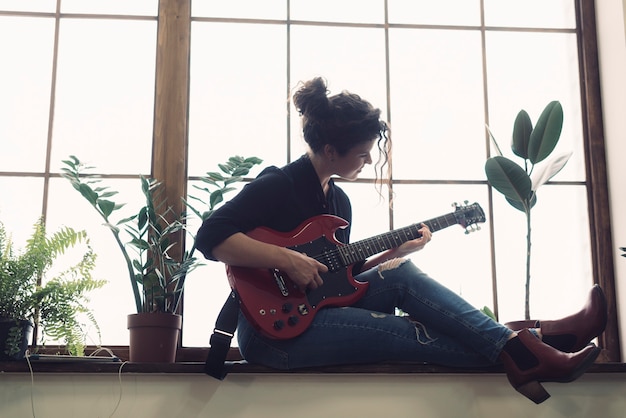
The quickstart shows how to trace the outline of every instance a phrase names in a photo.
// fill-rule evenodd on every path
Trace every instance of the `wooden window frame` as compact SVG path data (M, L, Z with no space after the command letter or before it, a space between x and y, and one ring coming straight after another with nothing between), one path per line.
M605 291L608 300L609 318L606 331L599 339L599 344L603 349L601 360L607 362L621 362L615 290L615 278L604 135L602 112L594 0L576 0L577 34L580 66L581 88L581 105L583 116L583 128L590 234L594 279ZM190 15L191 0L160 0L156 79L156 95L153 163L152 171L155 177L163 180L169 202L181 202L177 197L186 195L186 166L184 162L187 156L190 32L191 19Z
M602 286L606 294L609 308L609 321L605 332L599 339L599 345L604 349L599 361L614 365L621 362L618 320L617 316L615 276L604 135L597 42L595 0L575 0L581 84L581 101L586 170L589 224L594 282ZM168 202L172 202L175 212L184 210L179 196L186 196L187 190L188 123L189 119L191 5L191 0L159 0L155 86L154 122L151 176L161 179ZM206 355L206 348L180 347L177 360L182 363L193 362L203 362ZM50 144L48 144L48 157L46 165L43 212L46 213L47 185L50 176ZM389 366L367 366L368 371L389 372ZM446 371L444 368L421 365L418 369ZM229 359L241 360L237 350L232 348ZM334 367L333 370L354 370L355 366L345 368ZM123 359L126 347L117 347ZM255 370L253 366L247 365L242 370ZM595 370L615 371L598 366ZM55 352L55 347L46 347L46 351Z

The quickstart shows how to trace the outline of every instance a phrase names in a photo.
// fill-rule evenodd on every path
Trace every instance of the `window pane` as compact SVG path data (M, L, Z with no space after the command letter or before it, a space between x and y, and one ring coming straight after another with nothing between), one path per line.
M393 140L393 174L395 179L453 179L460 180L484 178L485 139L481 47L480 33L476 31L394 29L390 31L390 68L391 124Z
M460 25L471 25L475 26L480 25L480 4L479 0L441 0L437 1L425 0L388 0L389 14L389 23L414 24Z
M56 168L61 160L73 153L96 166L103 173L150 173L154 101L154 75L156 40L156 22L103 20L84 20L64 19L61 23L59 42L59 57L52 156L52 168Z
M272 25L222 24L194 22L192 26L190 114L189 133L189 175L201 175L214 169L232 155L255 156L263 159L265 164L283 165L286 161L286 113L288 96L286 77L286 38L284 27Z
M344 90L357 93L382 111L381 118L386 119L386 91L385 60L385 37L383 29L363 28L328 27L293 26L291 30L291 61L290 65L292 88L297 89L297 83L320 76L327 80L330 94L336 94ZM291 132L293 148L291 158L295 158L304 152L299 116L292 107Z
M485 25L491 26L530 27L536 28L540 27L547 28L574 28L576 24L575 17L575 8L574 1L570 0L484 0L485 16Z
M219 262L204 260L204 264L188 274L185 286L184 306L186 314L183 323L183 346L190 347L207 347L219 313L223 305L226 301L231 291L224 264ZM237 341L235 337L231 343L232 347L237 347ZM201 260L203 255L198 254Z
M0 10L5 11L13 11L36 12L53 12L56 10L56 6L57 0L31 0L27 1L21 0L0 0Z
M491 280L490 237L488 222L475 225L481 229L466 235L461 226L453 226L434 232L432 241L421 251L414 253L410 257L415 264L427 274L464 298L478 309L487 306L493 310L493 296ZM412 186L407 185L395 185L394 189L395 195L394 200L395 228L400 228L447 214L456 211L452 204L456 202L462 204L466 198L470 204L476 202L486 211L488 202L487 189L483 186L437 185Z
M489 32L486 39L489 104L489 126L505 156L512 157L509 146L516 114L522 109L526 110L534 125L546 105L554 100L560 101L564 111L564 124L560 142L553 154L574 151L573 156L556 179L563 181L581 181L585 180L583 138L581 116L581 106L576 38L574 34L544 33L519 33Z
M86 230L91 242L92 247L97 255L96 266L93 272L93 278L108 280L107 284L102 288L89 293L91 301L90 305L101 329L103 343L110 345L128 345L128 332L126 326L127 314L136 313L136 307L126 264L110 230L103 224L103 220L84 198L74 189L67 180L60 178L52 178L50 184L47 229L53 231L64 225L79 230ZM117 203L127 203L118 216L114 215L110 218L115 222L138 213L139 208L145 203L139 179L106 179L101 183L120 193L110 199ZM122 242L130 241L130 236L122 232L121 236ZM132 257L134 253L132 249L128 252Z
M80 0L61 0L61 11L65 13L79 13L102 14L135 15L145 15L156 16L158 12L158 6L159 0L92 0L88 1Z
M304 20L334 22L382 23L384 23L384 4L383 0L344 0L340 1L330 0L320 0L312 1L300 0L290 1L290 11L292 20Z
M3 64L0 68L0 140L0 171L40 172L44 171L47 142L50 101L54 31L54 19L11 17L0 17L0 54L3 58Z
M578 310L583 303L592 282L591 250L588 229L589 220L587 211L585 186L565 186L547 185L538 190L538 200L531 213L531 282L530 313L532 318L559 318ZM524 318L524 288L526 277L526 219L523 213L510 206L501 195L495 195L494 200L494 211L497 279L501 321L519 320ZM561 296L555 304L555 295Z
M266 19L287 19L287 0L230 0L226 1L220 0L192 0L192 16L197 17L243 18Z
M4 197L0 200L0 222L4 224L6 231L10 234L16 248L23 248L32 233L32 227L41 216L43 185L43 179L39 178L19 177L0 177L0 196Z
M351 242L369 238L383 233L389 230L389 208L387 196L388 190L383 187L384 198L380 197L374 185L369 183L358 183L339 181L337 183L348 195L351 201L353 215L351 233Z
M183 323L183 346L208 346L210 337L214 328L217 317L230 292L230 286L228 281L224 263L206 260L199 251L194 254L203 264L188 274L185 282L184 307L186 314ZM207 196L203 193L196 190L193 186L206 187L206 185L196 181L191 181L188 185L189 194L206 201ZM199 217L191 216L187 224L190 232L195 235L201 224ZM237 188L224 197L226 201L242 189L242 183L232 185ZM205 210L200 204L193 203L193 206L201 212ZM232 342L233 347L238 344L235 337ZM253 176L261 170L254 169ZM214 170L213 166L206 170Z

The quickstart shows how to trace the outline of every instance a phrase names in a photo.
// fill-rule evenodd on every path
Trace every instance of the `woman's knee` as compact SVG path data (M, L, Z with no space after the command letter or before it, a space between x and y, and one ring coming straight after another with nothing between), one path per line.
M410 261L410 260L403 258L394 258L379 264L377 268L380 275L381 274L387 270L394 270L398 268L403 264Z

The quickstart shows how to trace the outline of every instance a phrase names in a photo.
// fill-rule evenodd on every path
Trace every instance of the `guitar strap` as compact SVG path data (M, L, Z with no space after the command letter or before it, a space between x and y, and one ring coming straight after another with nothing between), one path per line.
M212 336L210 338L210 346L204 369L205 373L219 380L223 380L228 373L232 364L227 363L226 360L237 325L239 309L239 298L236 292L232 290L228 297L218 316Z

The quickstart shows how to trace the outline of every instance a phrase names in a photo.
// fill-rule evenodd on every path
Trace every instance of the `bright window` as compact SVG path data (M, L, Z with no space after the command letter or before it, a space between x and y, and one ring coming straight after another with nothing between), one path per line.
M190 39L188 113L170 123L188 123L188 138L167 138L188 145L187 170L189 185L232 155L256 156L264 160L263 166L285 164L304 153L297 114L287 100L300 81L323 75L333 94L345 89L359 94L380 108L393 129L393 208L379 198L371 182L373 171L365 172L358 183L340 183L352 198L354 210L353 241L451 212L453 202L478 202L487 212L488 222L466 237L458 227L438 232L426 250L412 257L426 272L479 307L495 308L501 321L523 318L526 231L524 216L488 187L483 165L492 151L484 126L488 124L507 156L514 119L519 110L526 109L534 123L549 100L560 100L564 110L564 128L557 151L574 151L571 160L553 182L540 189L533 215L533 241L531 315L538 317L557 317L578 308L592 282L594 259L586 190L595 186L586 179L584 126L588 123L582 97L575 1L451 0L434 2L419 0L316 1L294 0L193 1L189 30ZM62 160L72 153L97 168L131 210L140 200L138 175L151 174L154 120L166 116L155 114L155 81L159 1L0 1L0 53L6 58L0 72L0 194L21 198L0 200L0 219L18 242L25 239L37 217L44 213L51 231L61 224L87 229L98 254L97 276L111 282L91 297L105 345L127 345L126 315L135 310L125 268L110 234L80 196L58 175ZM207 346L215 319L229 291L223 265L208 261L188 277L184 311L183 346ZM552 297L566 287L569 296L555 306ZM562 239L571 234L572 225L578 225L576 239Z

